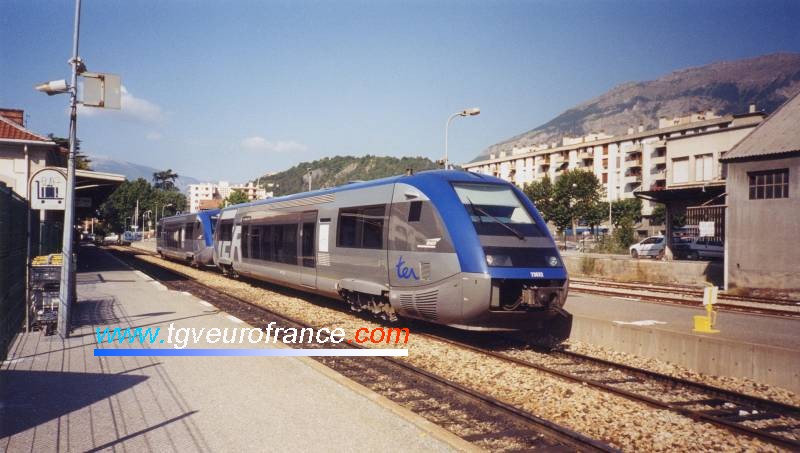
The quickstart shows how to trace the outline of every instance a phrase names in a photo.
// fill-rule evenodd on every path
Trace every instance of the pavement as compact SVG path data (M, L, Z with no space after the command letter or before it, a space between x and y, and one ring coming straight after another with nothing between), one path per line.
M574 292L569 294L565 307L573 316L608 321L609 324L647 326L652 329L678 333L693 334L693 315L705 315L705 308L662 304L621 297L614 297ZM717 316L716 327L720 332L715 334L704 334L711 337L743 343L782 347L800 351L800 318L769 316L749 313L720 311Z
M78 300L73 312L73 332L67 340L37 332L18 334L0 371L0 450L5 451L191 450L196 451L279 450L373 451L402 449L414 451L447 451L464 447L446 432L307 358L271 357L94 357L96 327L161 327L163 332L171 322L177 327L220 328L244 327L248 326L189 294L171 291L96 247L82 246L78 262ZM213 348L222 345L202 343L192 347ZM125 344L114 347L143 347Z

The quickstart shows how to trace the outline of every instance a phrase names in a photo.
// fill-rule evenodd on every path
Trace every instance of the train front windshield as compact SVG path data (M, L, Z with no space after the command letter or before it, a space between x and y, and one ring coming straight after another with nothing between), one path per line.
M481 243L489 266L502 267L558 267L562 265L550 239L540 228L514 191L507 185L465 183L453 185L454 190L470 216Z
M539 237L544 236L533 218L510 187L496 184L455 184L454 188L459 198L466 208L479 235L494 236L508 236Z

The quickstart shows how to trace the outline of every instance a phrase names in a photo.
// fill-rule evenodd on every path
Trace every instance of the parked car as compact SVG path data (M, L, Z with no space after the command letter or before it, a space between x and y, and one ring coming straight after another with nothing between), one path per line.
M663 257L666 243L664 236L652 236L643 240L636 244L630 246L629 250L631 257L637 259L642 256L647 256L657 258Z
M722 259L724 256L724 241L711 237L693 237L673 247L676 257L688 259Z
M103 239L103 244L115 244L119 243L119 235L115 233L110 233L112 234L106 235Z

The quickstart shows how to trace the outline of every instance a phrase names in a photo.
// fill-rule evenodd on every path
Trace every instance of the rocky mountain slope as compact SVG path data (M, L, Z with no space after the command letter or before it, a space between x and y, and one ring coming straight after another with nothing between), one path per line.
M642 124L647 128L656 127L659 117L671 117L697 111L714 110L721 114L748 112L748 104L755 103L758 109L771 113L786 100L800 90L800 54L790 53L778 53L747 59L714 63L708 65L676 71L655 80L622 84L599 96L567 110L546 123L526 132L494 145L485 150L479 158L491 153L510 150L514 147L559 141L564 136L577 136L600 131L613 135L624 134L628 127Z
M366 155L362 157L346 156L328 157L310 162L302 162L287 170L273 174L264 175L256 181L267 185L271 184L276 196L302 192L308 190L308 168L312 169L312 189L318 189L322 187L332 187L356 180L369 180L403 174L408 167L416 172L436 168L436 164L427 158L419 157L405 157L401 158Z

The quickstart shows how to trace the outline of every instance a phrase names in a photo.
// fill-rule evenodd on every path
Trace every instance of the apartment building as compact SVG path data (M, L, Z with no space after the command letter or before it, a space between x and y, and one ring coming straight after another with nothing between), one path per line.
M250 182L246 184L232 184L226 181L220 181L217 183L210 183L190 184L187 189L187 197L189 201L190 212L194 213L203 210L221 206L223 200L225 200L232 192L237 190L243 192L247 197L251 201L269 198L273 197L273 192L268 192L262 187L257 186Z
M464 164L466 170L498 177L522 187L547 175L553 180L567 170L580 169L594 172L605 190L605 200L610 201L636 197L640 193L648 194L673 188L700 187L715 183L724 187L724 174L718 162L721 154L731 148L766 117L752 105L748 113L737 115L719 115L712 111L697 112L672 118L661 117L657 128L645 130L643 125L629 127L625 135L613 136L601 132L579 137L563 137L562 142L515 148L511 151L490 155L488 159ZM657 197L644 197L643 215L650 215Z

